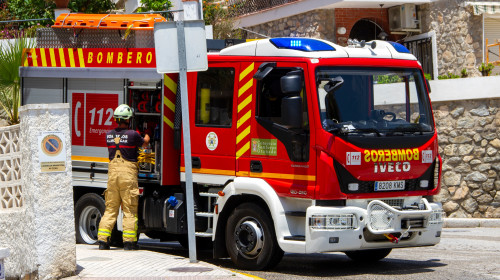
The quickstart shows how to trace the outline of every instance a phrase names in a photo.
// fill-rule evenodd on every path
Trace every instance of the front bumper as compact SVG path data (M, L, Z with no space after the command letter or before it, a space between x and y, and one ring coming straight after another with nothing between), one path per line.
M427 246L439 244L442 227L442 209L440 204L434 203L428 203L426 199L422 197L419 209L405 210L399 210L379 200L372 200L365 209L357 206L337 207L327 207L313 206L308 208L306 214L306 253L310 253L359 250L381 248L393 248ZM317 222L318 217L325 217L325 219L335 219L335 217L352 217L352 222L344 222L343 226L329 226L335 222L328 222L326 227L321 226L321 222ZM398 242L394 239L388 238L388 236L396 237Z

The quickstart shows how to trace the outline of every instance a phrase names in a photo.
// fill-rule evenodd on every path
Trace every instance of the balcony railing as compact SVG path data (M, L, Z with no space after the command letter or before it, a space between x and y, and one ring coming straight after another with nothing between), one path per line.
M235 16L240 16L257 12L283 5L290 3L296 2L301 0L229 0L228 3L230 7L232 7Z

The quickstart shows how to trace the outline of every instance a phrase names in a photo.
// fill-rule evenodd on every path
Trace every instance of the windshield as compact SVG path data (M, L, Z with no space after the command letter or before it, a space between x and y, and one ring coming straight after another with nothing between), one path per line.
M416 69L369 68L355 67L318 67L316 74L321 120L325 130L345 134L399 135L409 133L416 133L433 132L433 127L430 106L424 85L424 81L420 71Z

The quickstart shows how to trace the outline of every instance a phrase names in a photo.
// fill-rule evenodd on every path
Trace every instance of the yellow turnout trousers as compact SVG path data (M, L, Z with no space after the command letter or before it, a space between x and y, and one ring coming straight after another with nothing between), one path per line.
M109 164L107 189L105 192L105 201L106 207L105 212L100 222L98 232L98 240L107 242L116 221L120 205L122 206L123 216L123 242L133 242L137 241L137 218L139 193L138 184L138 168L137 163L131 162L123 159L118 151L114 158Z

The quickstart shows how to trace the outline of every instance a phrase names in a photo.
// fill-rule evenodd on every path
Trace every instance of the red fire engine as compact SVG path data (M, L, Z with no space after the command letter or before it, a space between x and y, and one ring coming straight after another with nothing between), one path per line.
M346 48L323 40L307 38L273 38L239 44L208 55L209 68L206 72L188 73L188 84L196 228L199 245L213 245L215 258L229 256L237 266L247 269L266 269L278 264L284 252L300 253L341 252L356 260L378 260L388 255L393 248L435 245L439 242L442 226L441 204L432 202L432 196L439 192L441 159L438 153L437 135L428 94L429 88L419 62L403 45L384 41L362 42L352 41ZM94 244L97 234L97 226L104 209L104 201L101 196L107 180L107 153L104 134L115 126L112 119L113 109L124 102L135 109L133 128L152 136L151 147L141 152L139 179L142 192L139 210L139 230L150 237L187 243L183 151L177 75L156 74L153 23L166 20L158 15L95 15L63 14L51 28L37 30L37 48L29 50L25 64L21 69L23 104L61 102L71 103L73 177L77 241ZM119 240L120 222L112 239Z

